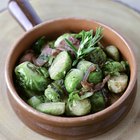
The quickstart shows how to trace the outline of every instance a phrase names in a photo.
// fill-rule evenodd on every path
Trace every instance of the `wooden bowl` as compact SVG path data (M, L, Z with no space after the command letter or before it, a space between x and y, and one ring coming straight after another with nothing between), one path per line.
M131 48L127 42L126 42L122 36L109 27L93 20L80 19L72 18L65 19L59 19L45 22L35 27L31 30L27 32L14 44L10 53L7 59L5 72L6 82L8 89L8 96L12 107L20 119L29 127L39 133L56 139L83 139L101 134L107 131L117 125L126 115L131 108L135 98L136 92L136 81L137 73L136 62L135 57ZM43 113L39 112L31 107L22 99L20 97L17 92L14 84L14 80L13 75L15 66L17 61L23 52L28 49L35 40L41 36L46 35L50 39L54 39L60 35L67 32L78 32L82 30L88 30L92 29L95 30L98 26L102 26L104 29L103 33L104 35L103 41L105 46L111 44L116 45L123 56L128 62L130 66L130 80L127 88L123 95L113 104L107 108L97 113L84 116L80 117L60 117L48 115Z

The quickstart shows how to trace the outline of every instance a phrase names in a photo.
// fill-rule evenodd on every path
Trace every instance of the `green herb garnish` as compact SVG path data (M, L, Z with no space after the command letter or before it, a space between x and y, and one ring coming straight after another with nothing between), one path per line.
M73 67L76 63L77 65L78 60L83 58L88 54L94 50L94 46L100 41L103 36L102 33L103 29L102 27L98 27L96 30L94 37L93 34L93 30L88 31L84 31L84 30L80 32L80 33L76 35L77 38L81 38L81 41L78 49L67 39L65 39L65 40L70 48L73 50L76 56L76 58L74 62L73 63Z

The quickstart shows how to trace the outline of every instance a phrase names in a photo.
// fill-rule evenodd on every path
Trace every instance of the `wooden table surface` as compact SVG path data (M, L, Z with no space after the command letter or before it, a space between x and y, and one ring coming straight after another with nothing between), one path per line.
M31 2L34 8L35 8L42 19L45 20L63 17L77 17L94 19L102 22L112 27L117 31L123 35L130 44L136 54L137 64L140 62L140 15L132 10L118 3L113 2L109 0L104 0L100 1L96 0L72 0L70 1L66 0L62 0L58 2L55 0L46 0L42 1L38 0L32 0ZM12 45L18 38L24 34L24 32L22 29L11 16L7 10L0 14L0 54L1 52L0 59L0 87L1 85L0 92L0 140L44 140L51 139L40 135L26 127L18 118L12 109L7 98L6 84L5 83L4 72L5 62ZM138 84L137 95L133 106L126 118L122 121L114 128L108 132L102 135L101 135L91 139L96 140L140 140L140 93L139 95L140 87L140 65L138 65Z

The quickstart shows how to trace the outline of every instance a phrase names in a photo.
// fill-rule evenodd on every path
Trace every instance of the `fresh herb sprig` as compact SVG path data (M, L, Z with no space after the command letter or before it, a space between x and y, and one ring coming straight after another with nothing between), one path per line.
M80 32L80 33L75 36L76 38L80 38L81 40L79 47L80 48L76 48L68 39L65 39L65 40L70 48L74 51L76 58L74 62L73 61L73 65L74 67L75 63L76 65L79 60L80 59L84 58L88 54L94 50L94 48L95 44L99 42L103 36L102 32L103 30L103 28L102 27L98 27L96 30L94 37L93 34L93 30L88 31L84 31L84 30Z

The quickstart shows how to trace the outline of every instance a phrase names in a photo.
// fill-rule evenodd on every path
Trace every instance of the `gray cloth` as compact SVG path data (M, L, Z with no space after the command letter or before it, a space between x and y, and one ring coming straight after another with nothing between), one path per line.
M131 8L140 13L140 0L113 0L119 2L120 2L125 5Z

